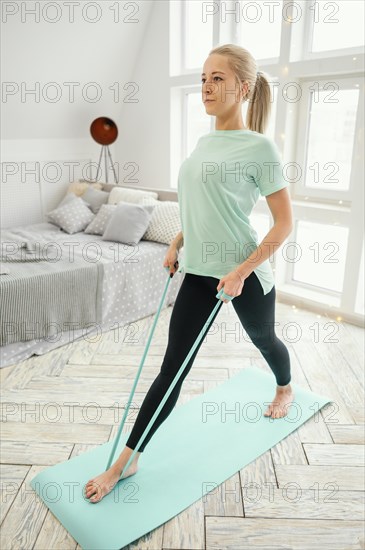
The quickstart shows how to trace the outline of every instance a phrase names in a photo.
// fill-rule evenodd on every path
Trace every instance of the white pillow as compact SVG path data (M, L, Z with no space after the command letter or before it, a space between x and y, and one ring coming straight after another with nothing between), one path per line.
M178 202L170 201L155 201L155 205L150 222L146 231L142 238L144 240L154 241L170 245L176 236L181 230L181 226L179 206Z
M152 197L148 196L143 196L138 204L142 205L143 206L151 205L156 206L159 201L156 199Z
M136 204L140 204L145 198L149 198L158 199L158 193L154 192L145 191L136 189L127 189L120 186L116 186L110 192L108 200L108 204L116 204L122 201Z

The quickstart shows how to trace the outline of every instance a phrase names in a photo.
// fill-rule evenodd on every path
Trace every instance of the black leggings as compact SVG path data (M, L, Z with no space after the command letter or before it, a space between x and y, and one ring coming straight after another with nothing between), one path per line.
M127 447L134 449L173 380L216 304L217 300L221 302L209 325L213 323L224 302L216 297L219 279L212 277L186 273L179 289L170 318L168 344L160 371L151 386L144 399L132 430L126 443ZM253 271L245 280L241 294L232 299L232 304L245 330L253 343L259 350L274 373L277 385L286 386L291 381L289 352L286 346L274 333L276 292L275 285L265 296L257 275ZM199 343L170 395L137 452L142 452L154 433L172 411L178 399L183 381L190 370L201 345L205 338L205 335ZM229 344L227 344L227 356L229 356Z

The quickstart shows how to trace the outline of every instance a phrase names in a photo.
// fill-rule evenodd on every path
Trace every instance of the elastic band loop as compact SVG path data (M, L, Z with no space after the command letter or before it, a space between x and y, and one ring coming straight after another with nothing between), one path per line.
M150 430L154 422L182 374L187 364L195 350L208 328L210 323L216 312L223 302L219 300L207 320L200 332L187 356L184 361L163 398L144 431L122 471L119 479L122 479L123 474L132 462L134 457ZM125 413L118 431L108 463L107 469L110 467L115 451L117 447L125 420L130 404L143 364L146 355L149 347L152 336L161 308L167 289L171 279L169 274L159 308L156 314L154 322L140 366L133 386ZM234 299L233 297L224 293L223 287L216 296L218 298L222 295L228 300Z
M125 421L129 411L130 406L138 381L152 338L155 328L166 294L171 278L169 273L166 283L164 291L153 323L145 350L143 354L137 374L133 385L130 394L126 408L114 442L114 444L108 460L106 471L110 467L120 438ZM169 269L168 267L165 269Z

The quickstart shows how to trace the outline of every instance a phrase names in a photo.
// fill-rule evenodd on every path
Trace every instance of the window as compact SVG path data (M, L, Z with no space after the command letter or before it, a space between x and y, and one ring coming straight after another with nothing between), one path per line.
M241 22L240 29L240 45L248 49L257 60L277 58L280 52L281 25L282 13L282 2L277 0L261 2L246 1L234 2L235 17L238 22ZM224 13L223 6L227 6L228 2L222 4L222 17ZM266 38L263 40L257 40L260 36Z
M189 0L183 3L185 10L185 14L184 21L186 30L184 44L185 44L183 65L185 69L200 68L202 59L206 57L208 50L212 47L213 31L213 5L209 2L198 0ZM195 37L199 37L197 40Z
M348 228L305 221L301 220L297 222L297 228L295 236L296 247L292 249L293 256L287 259L293 264L293 272L292 276L293 280L308 285L314 286L323 291L329 290L338 293L342 292L346 257L348 237Z
M307 9L313 10L312 15L313 28L311 52L327 52L331 50L336 50L354 47L361 47L364 43L364 0L336 0L336 2L313 2Z
M259 241L260 243L262 240L269 231L270 229L270 222L269 217L268 215L258 214L253 212L250 217L250 220L251 224L257 233Z
M189 156L196 144L200 136L210 132L211 117L207 116L204 105L203 106L201 92L186 93L187 109L187 125L186 132L187 130L186 145L186 156Z
M312 90L310 94L310 108L308 117L307 156L305 171L305 186L323 190L328 189L345 191L349 190L356 120L359 98L359 89L348 89L336 90L337 82L326 82L326 90ZM315 88L317 83L310 87Z
M364 38L364 1L341 0L320 2L270 0L263 2L240 1L184 2L174 0L170 2L171 13L175 13L171 33L171 58L179 51L183 52L170 74L171 94L172 187L176 188L177 174L182 161L191 154L199 138L215 128L215 117L207 115L201 100L201 69L210 49L223 43L235 43L249 50L256 59L259 68L269 75L273 102L266 135L275 141L281 153L284 165L291 163L291 167L285 170L285 177L289 179L294 219L294 231L273 258L277 289L293 299L299 295L302 303L318 304L318 309L326 314L346 316L364 322L364 238L360 221L364 214L363 196L364 160L362 148L364 131L364 74L362 65ZM250 217L260 242L269 231L272 222L266 199L260 197ZM242 105L242 117L246 120L248 102ZM301 256L294 261L289 255L299 251ZM175 16L178 8L181 15L180 20Z

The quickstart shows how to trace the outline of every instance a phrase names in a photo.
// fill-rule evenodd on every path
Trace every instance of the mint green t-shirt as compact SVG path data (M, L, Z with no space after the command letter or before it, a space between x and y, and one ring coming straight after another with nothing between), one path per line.
M184 237L182 259L178 271L214 277L220 279L241 264L259 246L258 235L250 223L249 216L260 195L266 196L289 185L284 179L282 163L278 148L272 140L263 134L249 130L215 130L200 137L194 150L181 164L178 176L178 199L182 232ZM259 279L265 295L271 290L275 282L270 260L266 259L253 270Z

